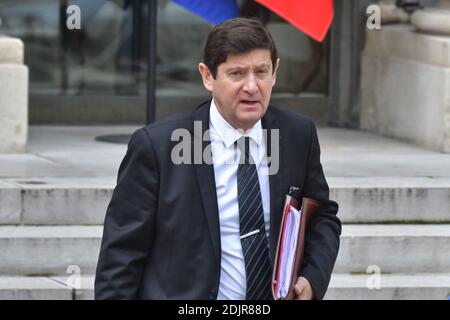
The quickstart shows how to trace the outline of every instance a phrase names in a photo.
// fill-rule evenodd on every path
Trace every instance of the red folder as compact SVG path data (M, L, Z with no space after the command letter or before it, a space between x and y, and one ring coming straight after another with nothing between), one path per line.
M308 223L320 205L319 202L311 198L304 197L301 201L301 206L299 199L298 201L294 193L299 189L295 190L291 189L285 200L280 230L276 247L275 263L274 264L272 278L272 293L275 300L293 300L295 297L294 287L302 265L304 256L304 252L305 234ZM300 219L300 225L297 237L297 243L295 251L294 266L290 275L288 275L288 279L290 278L289 290L287 296L278 298L276 295L277 286L279 285L280 269L280 259L283 254L282 249L283 242L286 241L285 234L286 220L291 207L293 207L301 212Z

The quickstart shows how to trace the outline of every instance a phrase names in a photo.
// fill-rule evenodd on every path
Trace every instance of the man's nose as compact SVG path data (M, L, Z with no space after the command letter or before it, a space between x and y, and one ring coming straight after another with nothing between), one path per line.
M256 93L258 90L258 86L255 76L251 71L247 77L246 76L245 82L243 88L244 91L251 94Z

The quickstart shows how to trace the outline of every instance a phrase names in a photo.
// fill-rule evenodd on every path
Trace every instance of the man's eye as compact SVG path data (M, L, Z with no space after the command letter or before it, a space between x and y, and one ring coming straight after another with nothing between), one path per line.
M242 72L240 71L234 71L230 73L232 76L238 76L242 74Z
M265 75L269 72L266 70L258 70L255 72L259 75Z

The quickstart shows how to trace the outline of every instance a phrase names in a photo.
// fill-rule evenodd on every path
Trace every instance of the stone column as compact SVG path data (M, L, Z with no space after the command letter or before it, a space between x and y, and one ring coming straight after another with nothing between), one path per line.
M23 64L24 54L24 46L21 40L0 35L0 153L20 153L25 151L27 139L28 125L28 68Z
M418 10L413 13L411 17L411 24L418 30L425 33L432 34L450 35L450 0L442 0L437 3L435 7L431 8L427 8L422 10Z
M360 125L361 129L411 142L420 146L441 152L450 153L450 11L449 0L438 2L436 7L415 11L411 16L411 23L383 24L380 30L367 30L367 40L362 59L361 94L361 104Z

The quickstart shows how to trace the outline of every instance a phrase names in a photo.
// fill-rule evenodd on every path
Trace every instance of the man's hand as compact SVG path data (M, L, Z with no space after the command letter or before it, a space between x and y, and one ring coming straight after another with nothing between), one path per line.
M295 296L294 299L299 300L310 300L314 299L314 293L311 286L310 285L309 281L304 277L298 277L297 281L294 287Z

